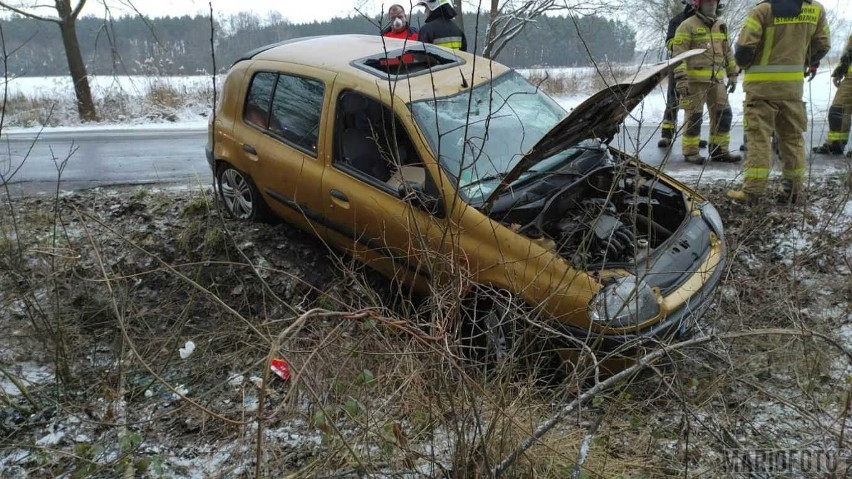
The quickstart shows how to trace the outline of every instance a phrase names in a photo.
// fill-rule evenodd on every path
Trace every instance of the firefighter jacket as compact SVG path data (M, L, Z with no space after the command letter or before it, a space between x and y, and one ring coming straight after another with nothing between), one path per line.
M744 88L747 98L759 100L801 100L803 95L804 71L807 66L817 64L830 49L830 35L824 7L817 0L769 0L754 7L746 18L738 38L735 56L737 64L745 70Z
M444 4L428 15L418 34L418 40L424 43L432 43L436 45L464 51L467 51L467 41L464 33L452 20L455 16L455 12L450 5Z
M684 20L694 15L695 11L691 5L687 5L682 12L679 13L669 20L666 38L666 48L671 57L672 50L674 37L675 37L677 29Z
M696 14L680 23L672 42L672 55L675 56L692 49L705 49L704 53L690 58L675 68L675 78L679 81L685 78L690 82L710 83L716 81L721 81L726 77L735 82L738 72L729 41L726 25L719 20L708 22L701 14Z
M852 35L850 35L838 66L831 76L837 78L852 77Z

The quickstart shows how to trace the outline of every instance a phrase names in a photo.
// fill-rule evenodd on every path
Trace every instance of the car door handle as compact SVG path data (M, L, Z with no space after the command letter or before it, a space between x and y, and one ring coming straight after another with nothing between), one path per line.
M242 148L244 151L248 153L253 155L257 155L257 153L256 149L252 146L248 144L244 144Z
M334 198L343 202L347 202L349 201L347 196L343 193L337 190L333 189L330 192L331 197Z

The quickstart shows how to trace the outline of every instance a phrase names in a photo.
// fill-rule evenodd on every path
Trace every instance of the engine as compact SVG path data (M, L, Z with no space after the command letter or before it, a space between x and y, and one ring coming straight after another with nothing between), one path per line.
M504 223L519 225L517 232L550 245L563 257L577 267L584 269L633 264L671 236L687 215L684 199L680 192L655 178L646 175L634 168L603 168L554 191L536 205L515 205L515 209L503 218Z

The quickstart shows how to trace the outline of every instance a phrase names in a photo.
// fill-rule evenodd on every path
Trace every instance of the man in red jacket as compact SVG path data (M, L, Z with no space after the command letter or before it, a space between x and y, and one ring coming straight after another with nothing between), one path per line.
M418 30L415 26L410 26L407 20L404 8L398 4L394 4L389 8L388 13L389 25L382 30L382 36L399 39L418 40Z

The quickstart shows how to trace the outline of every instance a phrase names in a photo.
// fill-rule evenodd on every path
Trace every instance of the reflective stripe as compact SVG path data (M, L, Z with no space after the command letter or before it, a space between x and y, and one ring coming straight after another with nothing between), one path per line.
M753 31L760 33L762 30L761 24L758 21L751 17L746 17L745 21L744 22L744 27L745 27Z
M762 167L749 167L744 169L744 178L748 180L759 180L764 181L769 178L770 169Z
M664 130L674 130L676 126L674 123L666 120L662 122L661 128Z
M744 82L767 82L771 81L788 82L792 82L796 81L803 82L804 79L803 72L789 73L751 73L747 71L744 77Z
M685 147L693 146L698 147L700 143L700 136L698 136L684 135L682 139L682 146Z
M432 42L436 45L453 49L461 49L462 45L462 37L456 36L450 36L448 37L437 38Z
M831 142L837 141L846 143L848 139L848 132L836 132L830 131L827 135L827 139Z
M704 78L709 79L713 77L713 69L687 69L687 76L693 78Z
M710 33L712 34L707 34L695 35L691 37L692 41L727 40L728 40L728 35L725 33Z
M711 135L708 141L712 144L726 144L730 142L730 135L729 133L727 134Z
M760 65L767 65L769 62L769 57L770 57L774 46L775 34L775 29L776 28L772 27L767 28L764 36L765 40L762 52L761 57Z

